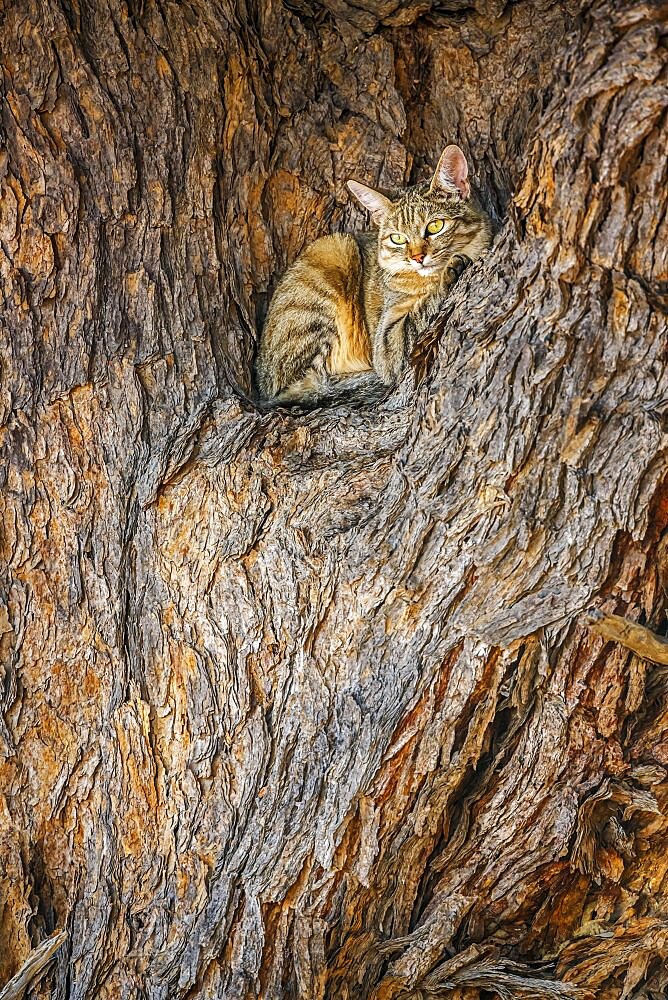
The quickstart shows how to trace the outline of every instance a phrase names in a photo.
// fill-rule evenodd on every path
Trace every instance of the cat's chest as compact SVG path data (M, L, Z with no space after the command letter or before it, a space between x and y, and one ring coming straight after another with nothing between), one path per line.
M438 293L439 285L438 278L426 278L398 275L386 282L385 301L391 301L393 305L403 309L407 312L411 312L426 300Z
M377 258L377 241L370 237L367 243L363 244L364 272L364 310L367 327L372 336L383 315L391 304L400 314L405 315L419 307L421 303L439 293L439 278L425 278L410 274L389 275L380 268Z

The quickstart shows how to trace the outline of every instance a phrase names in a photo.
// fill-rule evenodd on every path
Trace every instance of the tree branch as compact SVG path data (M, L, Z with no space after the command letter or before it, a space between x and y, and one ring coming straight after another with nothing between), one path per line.
M5 986L0 993L0 1000L20 1000L24 995L26 988L40 978L47 966L67 937L67 931L57 931L42 942L39 946L32 950L30 954L19 971Z
M595 608L590 608L585 613L582 620L584 624L605 639L618 642L638 655L657 663L668 665L668 640L655 634L644 626L623 617L615 615L608 615Z

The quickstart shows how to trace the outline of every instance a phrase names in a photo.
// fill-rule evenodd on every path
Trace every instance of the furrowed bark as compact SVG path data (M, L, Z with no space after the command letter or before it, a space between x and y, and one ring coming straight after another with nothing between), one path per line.
M68 938L28 996L62 998L383 1000L434 996L655 998L667 990L668 699L661 669L592 633L581 616L590 606L665 631L667 493L666 482L666 7L658 3L360 3L93 2L22 0L0 13L0 260L3 429L0 784L0 990L49 934L64 929ZM499 229L491 253L463 274L405 383L379 408L261 413L252 404L252 362L259 325L281 268L314 236L365 224L344 191L347 176L390 187L425 176L446 142L459 142L474 166L474 180Z

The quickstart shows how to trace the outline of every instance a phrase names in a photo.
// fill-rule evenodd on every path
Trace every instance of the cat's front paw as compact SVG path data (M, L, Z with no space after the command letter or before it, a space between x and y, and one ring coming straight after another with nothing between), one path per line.
M450 260L446 269L449 274L451 282L455 281L460 277L463 272L472 262L471 258L464 254L455 254Z
M374 369L382 382L386 385L391 387L397 385L400 380L407 363L406 359L403 354L392 352L393 353L386 352L382 353L378 353L374 359Z

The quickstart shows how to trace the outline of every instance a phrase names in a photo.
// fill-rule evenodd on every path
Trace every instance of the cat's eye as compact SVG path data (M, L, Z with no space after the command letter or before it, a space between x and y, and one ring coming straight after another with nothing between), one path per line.
M443 230L445 223L445 219L434 219L427 225L426 230L429 235L433 235L437 234Z
M404 245L409 241L405 235L396 233L391 233L390 238L391 242L396 245Z

